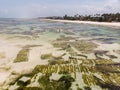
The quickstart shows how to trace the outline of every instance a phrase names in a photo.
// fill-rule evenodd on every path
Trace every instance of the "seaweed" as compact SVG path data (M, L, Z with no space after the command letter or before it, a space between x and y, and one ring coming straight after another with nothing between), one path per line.
M56 48L62 48L64 51L66 49L67 45L69 42L65 41L56 41L52 42L52 45Z
M105 82L104 81L100 79L95 76L93 77L95 78L97 82L96 81L96 85L100 86L102 89L115 90L120 90L120 86L112 84L113 83L109 82L111 83Z
M58 65L62 64L66 64L71 63L69 61L65 61L62 59L51 59L47 62L49 62L49 65L53 65L58 64Z
M83 74L82 77L85 84L89 86L94 85L96 85L96 80L95 80L93 75L91 74Z
M55 48L60 48L65 49L69 47L70 40L75 40L75 37L68 37L62 36L64 37L61 37L53 41L52 44Z
M76 52L72 49L70 45L69 44L66 48L66 51L70 53L69 54L73 56L77 56L78 55L77 52Z
M43 45L26 45L22 48L25 49L27 49L33 47L39 47Z
M118 68L120 64L98 64L97 63L96 68L98 71L106 73L106 72L109 73L107 72L112 73L120 73L120 68Z
M17 85L19 85L21 87L28 86L26 85L30 84L30 80L29 80L26 82L20 81L20 79L17 83Z
M50 75L44 75L40 77L38 81L41 86L42 89L45 90L69 90L69 88L70 88L73 81L75 81L71 76L67 75L68 76L63 76L58 80L51 80L49 79Z
M89 41L85 41L81 40L79 41L71 42L70 44L75 48L80 51L84 53L90 53L94 51L94 49L98 46L94 43Z
M20 87L18 88L14 90L44 90L42 88L38 87Z
M64 36L62 36L55 41L66 41L75 40L76 38L75 37L67 36L68 37Z
M82 88L78 87L77 86L77 90L84 90Z
M28 60L29 49L23 49L21 50L20 50L18 54L17 55L17 56L14 61L14 63L23 62L29 61Z
M86 86L84 86L84 89L87 90L92 90L90 87Z
M75 79L68 75L64 76L63 76L57 81L62 82L64 82L65 86L65 90L69 90L71 86L72 82L76 81L75 80Z
M49 54L43 54L41 55L41 59L43 59L43 60L52 58L52 54L51 53Z

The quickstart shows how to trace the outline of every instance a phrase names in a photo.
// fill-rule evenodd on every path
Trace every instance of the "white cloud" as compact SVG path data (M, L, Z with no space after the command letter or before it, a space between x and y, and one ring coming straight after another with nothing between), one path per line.
M0 16L18 17L23 17L27 18L32 17L49 16L55 16L53 15L57 16L66 14L70 15L79 14L88 14L103 13L110 13L108 12L112 13L120 11L120 6L119 8L120 2L120 0L100 0L102 1L91 2L83 3L65 4L58 4L60 3L55 4L51 4L45 3L46 4L35 3L31 3L20 6L22 5L19 5L14 7L2 9L0 11Z
M107 0L104 4L103 8L103 12L108 12L115 13L120 11L120 0Z

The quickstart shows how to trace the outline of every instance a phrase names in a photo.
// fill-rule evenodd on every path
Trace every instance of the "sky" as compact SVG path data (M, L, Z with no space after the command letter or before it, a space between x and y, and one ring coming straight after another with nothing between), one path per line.
M62 16L66 14L69 15L76 15L74 14L86 15L90 14L91 15L98 13L102 14L103 13L115 13L120 12L120 0L0 0L0 17L15 18L27 18L38 17L55 16Z

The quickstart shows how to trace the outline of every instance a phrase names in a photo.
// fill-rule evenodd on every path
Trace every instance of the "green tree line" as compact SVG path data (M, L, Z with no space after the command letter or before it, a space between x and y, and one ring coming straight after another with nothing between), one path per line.
M103 14L88 15L81 15L77 14L73 16L70 16L66 14L66 15L59 17L61 16L57 16L45 17L48 19L54 19L67 20L75 20L88 21L92 21L105 22L120 22L120 13L105 13Z

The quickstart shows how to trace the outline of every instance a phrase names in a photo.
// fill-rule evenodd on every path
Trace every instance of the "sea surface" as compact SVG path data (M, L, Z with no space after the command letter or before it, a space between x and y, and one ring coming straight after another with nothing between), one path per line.
M24 19L26 20L22 19L8 19L2 18L4 19L0 19L0 34L16 34L31 35L35 35L42 31L50 31L50 32L58 30L59 31L63 31L68 33L69 34L73 34L82 38L92 38L94 40L101 41L101 42L110 44L113 43L120 43L120 27L114 27L100 26L96 25L82 24L65 23L59 22L50 22L49 20L49 22L41 20L30 20Z

